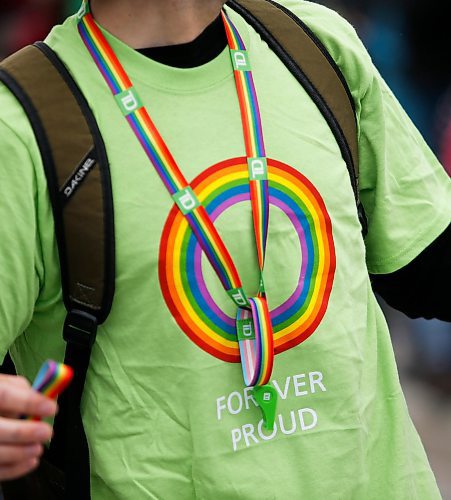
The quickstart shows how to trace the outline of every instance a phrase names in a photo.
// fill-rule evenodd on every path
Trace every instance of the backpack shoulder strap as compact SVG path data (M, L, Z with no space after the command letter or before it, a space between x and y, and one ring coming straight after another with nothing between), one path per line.
M27 114L33 129L41 154L47 180L53 212L60 259L64 303L68 311L79 309L96 317L98 323L102 323L107 317L111 307L114 290L114 234L111 184L105 147L93 115L85 99L62 62L50 48L42 42L26 47L0 63L0 79L10 90L20 102Z
M259 33L261 37L284 63L288 69L304 88L318 107L332 131L339 146L343 158L347 166L355 198L363 234L367 233L367 220L360 200L358 184L359 167L357 127L354 101L343 74L322 43L306 24L285 7L271 0L229 0L227 4L238 13Z
M49 460L66 471L66 490L69 498L90 498L89 450L81 419L80 404L92 347L95 340L98 325L105 321L111 309L115 280L114 223L111 182L105 146L93 114L79 88L58 56L43 42L25 48L0 63L0 79L20 102L31 123L42 158L52 206L60 260L64 304L68 312L64 325L63 336L66 343L65 363L74 368L74 380L59 400L60 410L55 420L55 432L48 455Z

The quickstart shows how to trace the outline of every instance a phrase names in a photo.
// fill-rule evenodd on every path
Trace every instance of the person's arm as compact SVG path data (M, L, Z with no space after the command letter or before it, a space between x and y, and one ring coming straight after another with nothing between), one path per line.
M413 318L422 317L451 321L451 312L449 286L451 279L451 182L445 171L372 63L365 64L367 83L357 99L357 108L359 128L360 180L360 195L368 218L369 230L365 239L367 264L373 288L388 304Z
M423 317L427 319L435 318L444 321L451 322L451 224L441 235L410 263L399 270L389 274L370 275L373 288L389 305L412 318Z
M17 478L36 468L43 451L43 444L51 439L52 431L51 426L44 422L21 420L20 415L30 415L42 418L54 416L56 409L56 403L52 400L31 389L29 382L23 377L16 376L0 375L0 481Z
M322 41L340 68L350 88L356 108L359 146L359 193L368 219L368 233L365 239L367 267L375 290L390 304L413 317L426 317L449 318L451 306L449 292L451 257L449 229L451 218L451 183L448 176L373 64L369 55L352 26L336 13L316 3L300 2L293 9Z
M39 231L38 203L43 194L38 190L34 165L26 138L21 136L2 119L0 119L0 361L2 361L7 350L26 329L32 318L36 301L39 295L44 274L41 245Z
M17 123L18 107L4 106L5 95L0 87L0 111L2 115L0 119L0 363L9 348L20 334L25 331L31 319L44 276L37 209L38 203L43 194L37 188L35 169L30 153L29 135L19 133L10 126ZM0 480L13 479L25 474L36 467L43 450L42 444L50 439L52 433L51 426L43 422L33 422L20 419L20 415L31 415L39 417L54 416L56 407L55 403L31 389L28 381L23 377L0 375Z

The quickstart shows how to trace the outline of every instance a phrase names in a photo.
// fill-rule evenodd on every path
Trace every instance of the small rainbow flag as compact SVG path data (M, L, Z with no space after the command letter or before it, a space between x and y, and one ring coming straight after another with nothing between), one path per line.
M52 399L56 399L63 390L67 388L73 377L73 369L69 366L52 360L48 360L43 363L32 385L33 389ZM39 418L30 416L28 419L39 420Z

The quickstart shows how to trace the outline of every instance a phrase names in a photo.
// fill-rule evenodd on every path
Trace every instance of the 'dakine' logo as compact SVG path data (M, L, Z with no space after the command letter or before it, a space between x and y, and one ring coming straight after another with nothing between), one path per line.
M68 200L72 196L79 186L94 167L96 163L96 160L89 156L84 159L80 167L77 168L75 172L67 181L61 191Z

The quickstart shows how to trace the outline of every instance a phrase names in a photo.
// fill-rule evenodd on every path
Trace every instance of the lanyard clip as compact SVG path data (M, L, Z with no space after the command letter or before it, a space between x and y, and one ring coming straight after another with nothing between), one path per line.
M274 429L274 425L276 413L277 403L277 393L274 387L267 385L253 387L252 394L258 404L262 412L264 425L267 430L271 431Z

